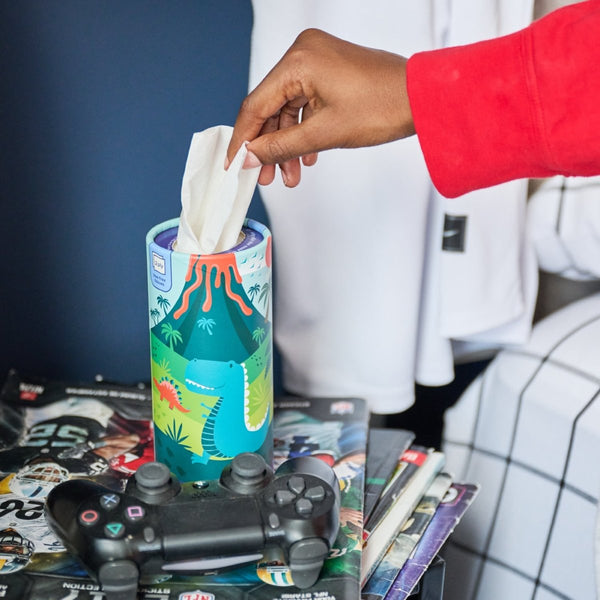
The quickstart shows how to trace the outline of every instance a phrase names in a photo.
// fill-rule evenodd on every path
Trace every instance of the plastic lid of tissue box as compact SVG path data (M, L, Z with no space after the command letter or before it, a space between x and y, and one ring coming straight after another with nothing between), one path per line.
M224 251L223 253L240 251L255 246L263 241L264 237L259 231L244 224L238 240L238 244L229 250ZM175 244L177 240L178 227L174 226L160 232L155 236L154 241L157 245L168 250L177 251Z

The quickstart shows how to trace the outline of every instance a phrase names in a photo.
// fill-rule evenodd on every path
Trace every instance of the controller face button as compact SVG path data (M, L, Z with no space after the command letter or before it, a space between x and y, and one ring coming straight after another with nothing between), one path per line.
M100 498L99 502L101 507L106 510L111 510L115 508L119 505L120 501L120 497L116 494L103 494Z
M275 513L270 513L268 516L268 521L269 525L272 529L276 529L280 527L280 520L277 514Z
M111 522L106 524L104 528L104 532L106 536L112 539L117 539L124 536L125 531L125 527L122 523L118 522Z
M100 517L98 512L94 510L91 509L82 511L79 515L79 523L86 527L90 527L94 525L99 521Z
M320 502L324 500L325 496L325 491L323 487L319 485L309 488L305 493L304 497L314 502Z
M304 516L312 514L313 509L313 505L311 501L306 498L300 498L295 504L295 508L297 513Z
M146 513L142 506L136 505L127 507L125 511L125 517L130 521L134 522L143 519Z
M291 503L295 500L296 496L295 494L289 491L285 490L278 490L275 495L275 500L278 505L281 506L287 505Z
M304 491L305 487L305 482L303 478L297 475L290 477L287 484L289 489L296 494L300 494Z

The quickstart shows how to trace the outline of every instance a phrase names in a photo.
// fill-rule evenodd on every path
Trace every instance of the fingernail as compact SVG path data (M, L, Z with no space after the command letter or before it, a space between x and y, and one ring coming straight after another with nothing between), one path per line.
M263 166L263 165L257 156L252 152L248 150L248 151L243 164L243 169L249 169Z
M229 157L225 157L224 164L224 170L228 170L229 167L231 162L228 158Z
M288 186L288 177L285 171L282 168L281 173L282 179L285 186Z

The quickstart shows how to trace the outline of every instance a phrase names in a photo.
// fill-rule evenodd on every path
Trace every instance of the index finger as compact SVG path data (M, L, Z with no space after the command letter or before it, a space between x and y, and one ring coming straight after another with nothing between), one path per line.
M268 119L278 114L282 107L292 100L303 95L301 87L286 76L285 61L285 56L262 81L243 101L235 123L233 133L227 151L227 160L231 161L243 143L255 139L260 134L261 130Z

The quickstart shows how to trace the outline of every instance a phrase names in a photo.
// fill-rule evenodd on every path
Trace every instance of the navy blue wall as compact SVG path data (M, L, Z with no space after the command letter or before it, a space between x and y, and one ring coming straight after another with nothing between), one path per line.
M0 8L0 183L2 256L1 260L0 379L10 367L47 377L89 380L97 373L125 382L149 379L148 324L146 290L145 234L154 224L179 215L181 179L192 133L217 124L232 124L246 90L252 12L249 0L85 0L3 2ZM264 221L264 211L256 197L250 214Z

